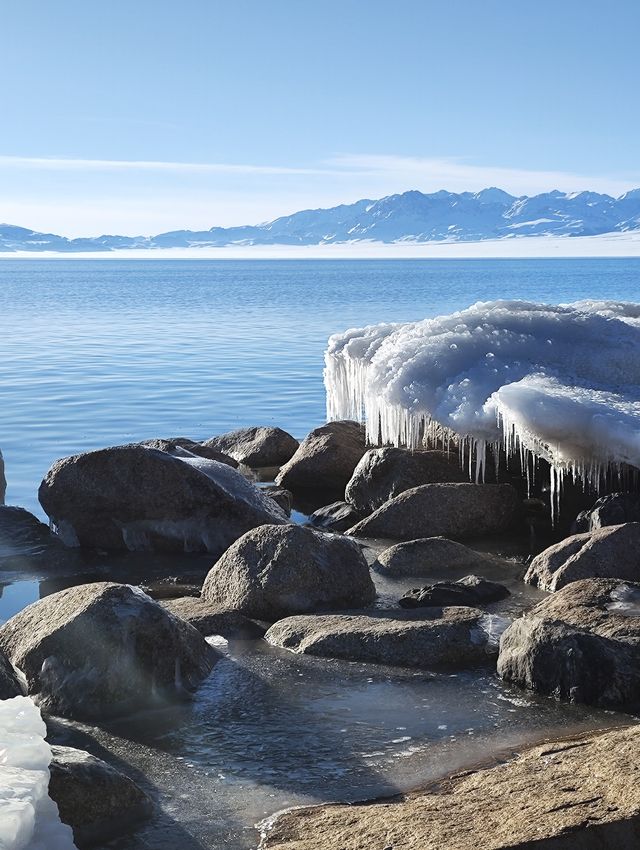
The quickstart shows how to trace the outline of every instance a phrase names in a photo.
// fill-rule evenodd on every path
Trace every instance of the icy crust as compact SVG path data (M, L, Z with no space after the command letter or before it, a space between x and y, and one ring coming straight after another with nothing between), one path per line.
M329 419L353 418L366 420L368 441L416 447L423 443L445 443L453 437L460 441L469 463L476 457L475 472L481 478L486 449L503 445L509 454L521 453L528 470L531 456L549 461L553 471L553 485L558 486L567 472L581 477L596 487L604 471L625 464L640 468L640 304L605 301L585 301L567 305L547 305L521 301L479 302L461 312L413 323L376 325L348 331L329 338L324 375Z
M5 850L76 850L71 828L60 822L57 806L48 796L49 770L51 751L45 740L46 728L38 709L29 697L16 697L0 702L0 849Z

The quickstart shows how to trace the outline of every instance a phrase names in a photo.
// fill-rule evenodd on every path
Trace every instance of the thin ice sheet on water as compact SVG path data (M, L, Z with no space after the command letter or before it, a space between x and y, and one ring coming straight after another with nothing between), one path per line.
M482 478L486 450L504 446L509 454L520 453L528 470L531 459L545 458L552 466L552 488L558 489L567 472L597 486L604 472L625 464L640 467L640 305L610 301L585 301L567 305L549 305L520 301L481 302L453 314L411 323L370 326L331 336L325 356L325 380L328 418L357 418L366 421L369 441L409 446L458 440L467 459L476 458L475 476Z

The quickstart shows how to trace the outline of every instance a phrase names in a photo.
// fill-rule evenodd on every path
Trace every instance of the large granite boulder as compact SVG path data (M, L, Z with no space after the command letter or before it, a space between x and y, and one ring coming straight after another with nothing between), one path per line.
M501 637L498 672L504 679L542 694L564 699L633 712L640 708L640 584L627 584L611 579L592 579L573 582L540 603L512 624Z
M440 781L431 789L380 801L351 804L329 804L288 810L267 824L261 850L317 850L321 847L345 850L507 850L631 850L640 846L640 783L637 779L640 756L640 726L635 725L561 741L546 742L500 764L462 772Z
M573 530L577 533L583 533L593 531L608 526L632 522L640 522L640 495L636 493L612 493L598 499L592 507L581 512L576 518Z
M208 675L219 656L196 629L174 616L136 587L105 582L73 587L48 596L28 606L0 627L0 649L26 677L28 694L45 710L61 716L91 720L123 714L140 707L161 705L164 700L187 695Z
M456 581L443 581L407 591L399 600L399 605L407 609L437 606L481 606L502 600L511 594L503 584L490 581L475 575L468 575Z
M317 509L309 517L309 523L315 527L326 531L338 533L343 533L364 517L350 504L343 501L338 501Z
M266 633L265 638L271 644L299 653L348 660L427 669L484 663L497 653L497 641L490 639L489 617L476 609L464 607L439 608L431 607L420 612L419 617L412 613L399 611L367 614L336 614L292 616L276 622Z
M238 469L239 464L235 459L221 451L214 448L210 448L191 439L183 437L176 437L174 438L158 438L146 440L138 444L144 447L158 450L169 454L175 457L201 457L205 459L217 461Z
M490 535L506 531L514 523L519 505L519 499L516 491L511 485L499 484L444 483L424 485L407 490L384 504L371 515L353 526L347 533L356 537L407 540L437 536L460 538Z
M297 440L281 428L268 426L256 427L241 428L203 441L202 445L207 448L214 449L225 453L239 462L251 467L272 467L281 466L291 459L300 445Z
M24 693L17 670L13 666L4 653L0 649L0 700L10 699L16 696L22 696Z
M332 422L314 430L304 439L291 459L281 469L276 478L276 483L294 492L303 492L314 491L341 495L355 468L366 450L364 427L358 423L349 420Z
M204 636L219 635L229 639L257 639L262 637L266 631L266 627L236 611L213 604L199 597L186 596L162 601L162 605L173 614L196 628Z
M250 617L272 621L293 614L332 609L363 607L375 599L375 590L365 558L355 542L342 537L294 525L282 526L265 525L248 532L231 546L210 570L202 589L202 598L208 602L239 611Z
M139 822L149 817L153 809L151 799L130 778L110 765L87 752L72 747L51 745L52 759L50 765L49 795L57 805L61 820L72 828L75 843L79 850L99 844L130 832Z
M217 556L246 531L261 524L287 523L287 518L275 502L226 464L198 457L175 457L161 451L136 445L128 445L100 450L65 458L54 463L40 486L39 496L42 506L67 544L112 549L208 552Z
M549 547L533 559L525 575L524 581L547 591L556 591L573 581L589 578L616 578L640 582L640 523L626 523L618 526L609 526L590 532L571 536Z
M495 562L490 556L475 551L459 543L443 537L428 537L402 542L387 548L378 555L374 568L385 575L400 576L406 575L413 576L430 576L434 570L451 569L468 569L477 572Z
M461 467L458 455L440 451L412 451L407 449L391 447L370 449L361 459L346 487L345 498L357 510L365 514L370 514L387 501L407 490L424 484L454 482L469 482L469 476Z

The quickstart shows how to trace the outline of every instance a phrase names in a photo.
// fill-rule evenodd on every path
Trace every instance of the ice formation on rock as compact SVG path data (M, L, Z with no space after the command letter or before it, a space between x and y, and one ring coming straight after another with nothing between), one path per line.
M51 759L51 749L45 740L46 728L38 709L30 698L20 696L0 702L0 847L4 850L76 850L71 828L60 821L56 804L48 797L49 767Z
M640 304L590 300L567 305L549 305L520 301L478 302L464 311L412 323L375 325L330 336L324 369L328 419L356 418L366 420L368 441L416 447L422 444L446 444L452 438L458 440L471 470L474 457L476 479L482 478L486 449L504 446L509 456L519 452L528 474L535 469L535 458L544 458L551 465L552 502L556 502L562 481L567 472L597 489L604 473L626 464L640 468Z

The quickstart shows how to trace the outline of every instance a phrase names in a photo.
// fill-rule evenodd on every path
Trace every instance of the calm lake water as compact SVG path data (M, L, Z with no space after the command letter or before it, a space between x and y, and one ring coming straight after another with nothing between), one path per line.
M38 511L36 488L53 459L79 451L151 437L177 435L202 438L245 424L276 424L300 436L324 421L323 353L328 335L348 327L383 321L415 320L463 308L478 300L519 298L555 302L592 298L640 300L640 259L522 260L231 261L227 260L7 260L0 261L2 408L0 446L5 456L9 486L6 501Z

